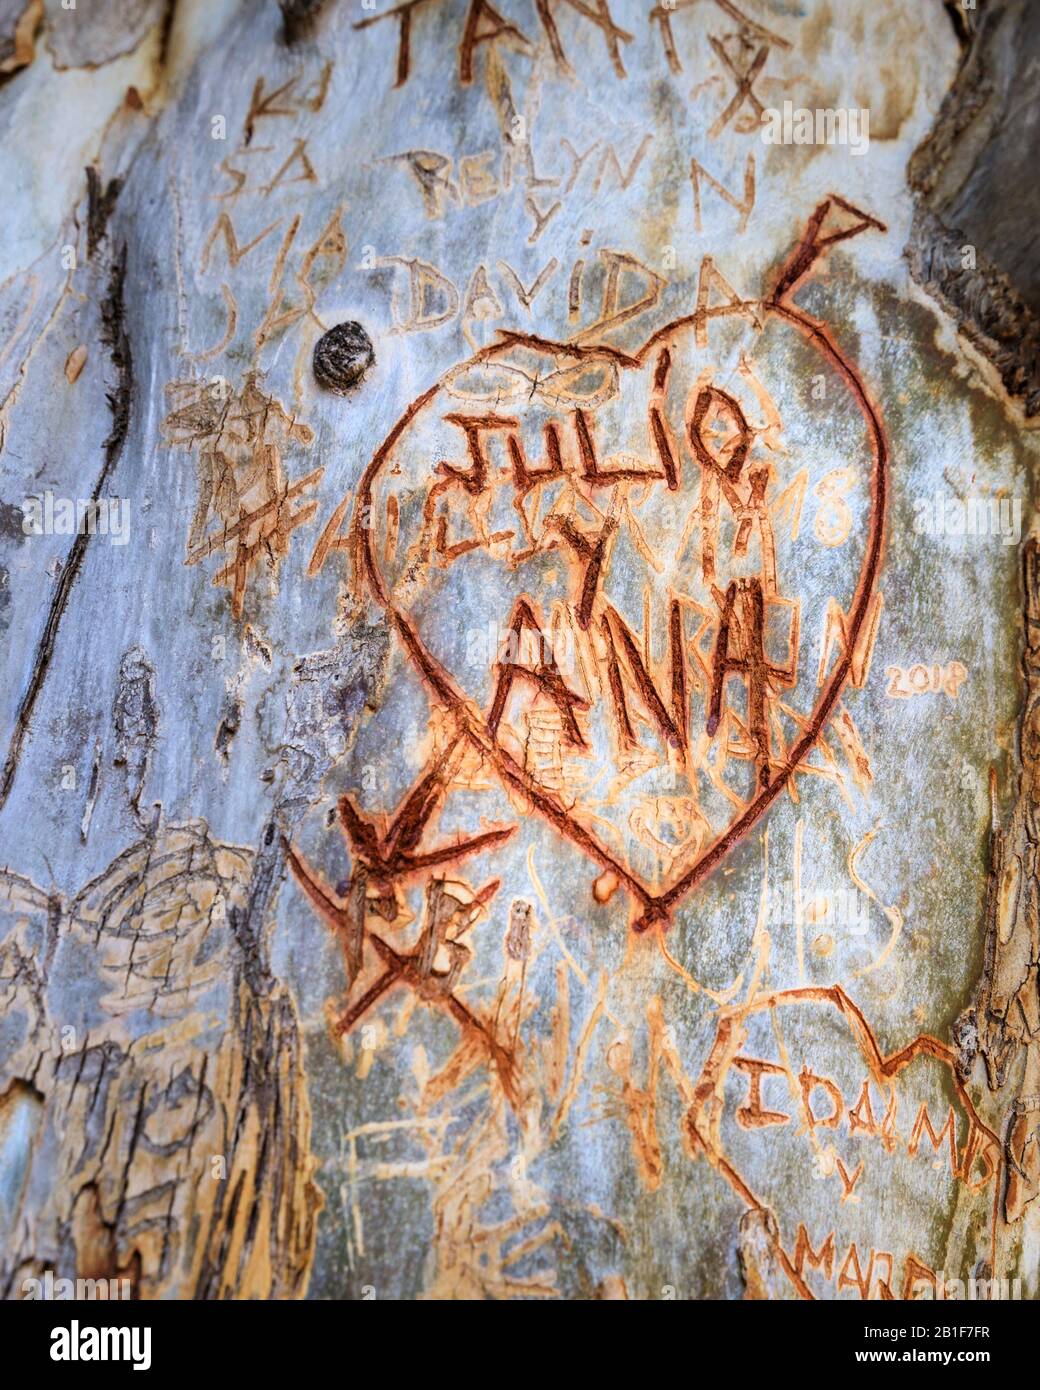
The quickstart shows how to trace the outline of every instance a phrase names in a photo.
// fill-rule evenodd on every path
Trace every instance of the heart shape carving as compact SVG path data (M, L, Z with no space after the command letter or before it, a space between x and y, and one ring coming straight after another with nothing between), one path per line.
M509 333L453 370L411 405L376 452L362 477L351 533L356 577L386 611L432 696L503 784L601 865L606 892L621 884L636 903L636 930L667 922L673 908L716 867L812 758L869 633L884 534L888 457L884 429L859 374L827 329L790 301L827 247L881 223L834 196L821 203L768 293L742 301L707 256L702 264L694 312L657 330L636 354ZM813 669L804 652L837 618L839 636Z

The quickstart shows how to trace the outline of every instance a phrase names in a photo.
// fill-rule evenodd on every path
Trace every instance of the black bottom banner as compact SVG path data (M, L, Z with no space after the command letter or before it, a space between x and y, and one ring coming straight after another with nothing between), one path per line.
M424 1304L381 1313L376 1301L248 1302L195 1303L44 1299L12 1301L0 1305L0 1320L8 1347L18 1347L28 1370L50 1370L53 1384L98 1372L215 1377L225 1372L275 1374L309 1367L322 1342L376 1336L384 1346L389 1338L397 1356L414 1354L417 1366L428 1366L432 1339L441 1340L452 1323L452 1310ZM662 1309L663 1322L632 1324L632 1330L659 1330L710 1346L712 1359L725 1352L739 1371L774 1370L792 1358L834 1373L859 1368L877 1373L893 1366L979 1366L996 1370L1020 1360L1024 1336L1036 1327L1032 1301L970 1300L806 1303L753 1301L688 1304L683 1308ZM554 1340L554 1371L559 1374L559 1353L565 1345L582 1371L615 1344L620 1325L612 1323L597 1340ZM564 1331L555 1311L538 1311L528 1330ZM469 1320L465 1335L482 1331Z

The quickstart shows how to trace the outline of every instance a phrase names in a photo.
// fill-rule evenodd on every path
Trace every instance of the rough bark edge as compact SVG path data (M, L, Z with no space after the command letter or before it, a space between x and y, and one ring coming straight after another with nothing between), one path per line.
M1007 12L1000 6L990 6L978 24L972 24L966 12L945 0L965 51L961 68L940 109L936 123L914 153L908 167L908 183L918 202L905 254L914 279L947 310L970 342L994 365L1009 396L1021 402L1026 419L1040 414L1040 317L1027 305L1007 277L977 248L973 265L963 266L962 250L969 239L955 226L946 225L937 188L942 174L952 159L979 137L971 128L994 102L998 91L991 63L990 40ZM999 125L989 132L989 140L999 138ZM1029 170L1022 169L1023 181L1028 182Z
M1021 1220L1040 1191L1040 924L1040 675L1040 542L1030 537L1021 552L1024 599L1024 696L1018 729L1019 773L1015 806L1002 829L994 811L985 914L985 952L982 972L971 1003L955 1024L954 1034L960 1053L959 1072L965 1080L981 1057L989 1090L1006 1098L1001 1123L1007 1178L997 1214L1005 1249L1022 1240ZM995 796L995 776L991 772L991 796Z

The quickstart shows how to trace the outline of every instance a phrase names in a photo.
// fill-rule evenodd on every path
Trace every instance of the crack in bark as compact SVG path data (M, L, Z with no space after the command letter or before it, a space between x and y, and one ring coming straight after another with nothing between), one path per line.
M92 259L98 247L106 234L108 222L122 188L123 180L119 178L111 178L103 188L100 174L95 166L88 166L85 171L87 180L87 249L88 259Z
M111 262L107 291L100 305L102 341L108 350L116 373L116 388L106 393L112 420L111 428L103 446L103 464L91 492L91 501L97 504L120 455L128 432L133 384L132 352L125 324L124 290L128 249L124 243ZM67 607L72 588L83 562L90 536L89 530L81 529L74 537L67 560L57 581L42 635L38 644L25 692L19 705L6 759L0 772L0 812L4 808L13 786L25 738L54 653L59 628Z

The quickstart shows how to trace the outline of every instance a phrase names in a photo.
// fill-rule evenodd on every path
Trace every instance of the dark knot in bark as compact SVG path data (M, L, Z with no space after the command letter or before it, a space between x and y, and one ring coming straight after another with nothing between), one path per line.
M322 335L315 346L313 356L314 375L319 385L336 393L344 394L357 385L375 360L373 345L365 329L358 322L345 322L335 326Z

